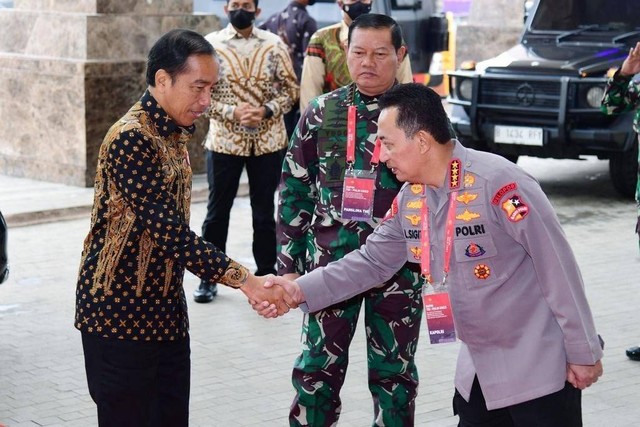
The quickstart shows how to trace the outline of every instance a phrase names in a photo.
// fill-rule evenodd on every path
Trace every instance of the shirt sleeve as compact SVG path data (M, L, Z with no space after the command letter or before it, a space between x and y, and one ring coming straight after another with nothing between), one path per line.
M304 20L301 30L302 37L300 42L302 47L300 48L302 52L306 52L312 36L318 29L317 25L316 20L307 15L307 19Z
M624 76L620 74L620 69L607 81L604 95L601 104L601 111L608 115L618 114L633 110L640 102L640 97L639 95L640 89L636 83L632 81L632 76Z
M135 224L145 228L151 239L151 244L159 248L166 257L174 260L199 277L210 282L217 282L234 287L239 287L248 273L247 269L229 258L212 244L202 239L191 230L177 205L176 198L181 196L172 193L167 187L180 184L169 182L162 170L162 163L152 141L155 136L145 134L138 130L134 130L127 132L121 132L120 137L113 141L108 149L106 170L118 193L131 208L131 214L135 215L137 220ZM128 215L126 211L120 214Z
M554 210L550 202L536 180L523 172L514 181L514 190L504 196L499 204L492 204L495 217L501 228L522 246L531 258L536 274L536 280L548 305L564 334L564 344L568 362L573 364L592 365L603 356L585 291L582 277L575 257ZM505 203L509 203L506 210L501 205ZM494 194L500 187L492 188ZM517 208L508 213L510 207ZM520 217L517 212L525 213Z
M353 251L340 260L331 263L324 267L317 268L296 280L303 292L306 302L300 307L304 311L314 312L350 298L375 287L391 278L406 262L406 246L400 218L403 216L399 215L387 216L384 220L367 239L365 243L359 250Z
M276 230L278 247L278 274L295 273L304 274L305 270L307 248L306 241L306 235L311 225L318 194L316 184L319 160L316 148L316 133L310 129L310 119L313 115L313 105L304 111L291 139L283 164L279 194L279 201Z
M299 98L299 86L297 82L297 78L292 64L290 56L284 43L279 39L274 48L274 54L278 57L276 62L275 79L278 86L278 90L274 91L274 97L266 102L266 106L272 111L275 117L285 114L291 110L294 104Z
M326 72L326 68L324 54L324 49L321 44L316 42L316 38L312 37L308 45L303 63L300 88L300 111L306 109L310 102L319 95L323 94L323 90Z

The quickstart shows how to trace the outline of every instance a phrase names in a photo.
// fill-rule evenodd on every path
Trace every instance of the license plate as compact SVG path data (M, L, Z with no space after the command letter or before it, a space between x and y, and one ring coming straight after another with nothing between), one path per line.
M504 126L496 125L494 128L494 143L527 145L538 146L543 146L543 128L526 127Z

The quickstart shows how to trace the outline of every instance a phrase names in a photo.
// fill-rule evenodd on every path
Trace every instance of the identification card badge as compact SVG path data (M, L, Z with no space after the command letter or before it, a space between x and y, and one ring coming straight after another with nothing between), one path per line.
M343 219L353 221L370 221L372 217L374 196L375 190L376 172L361 170L346 170L343 187L342 211L341 215Z
M426 319L431 344L450 343L456 341L456 335L453 316L449 294L443 286L435 284L423 287L423 300Z

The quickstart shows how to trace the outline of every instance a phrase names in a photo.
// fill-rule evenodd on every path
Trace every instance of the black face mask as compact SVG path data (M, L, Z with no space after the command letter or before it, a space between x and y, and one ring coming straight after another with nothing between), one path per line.
M238 9L236 10L232 10L228 12L229 21L236 29L243 30L249 28L255 20L255 12L250 12L243 9Z
M354 20L361 15L369 13L371 10L371 4L366 4L359 2L354 3L350 5L343 5L343 11L353 20Z

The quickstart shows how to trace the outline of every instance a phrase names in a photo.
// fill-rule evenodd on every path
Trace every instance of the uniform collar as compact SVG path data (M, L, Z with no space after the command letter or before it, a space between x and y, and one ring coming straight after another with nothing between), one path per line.
M140 100L142 108L148 115L156 129L158 133L161 137L168 137L175 133L187 134L192 135L195 131L195 125L184 127L178 125L158 103L156 99L151 94L149 90L146 90Z

